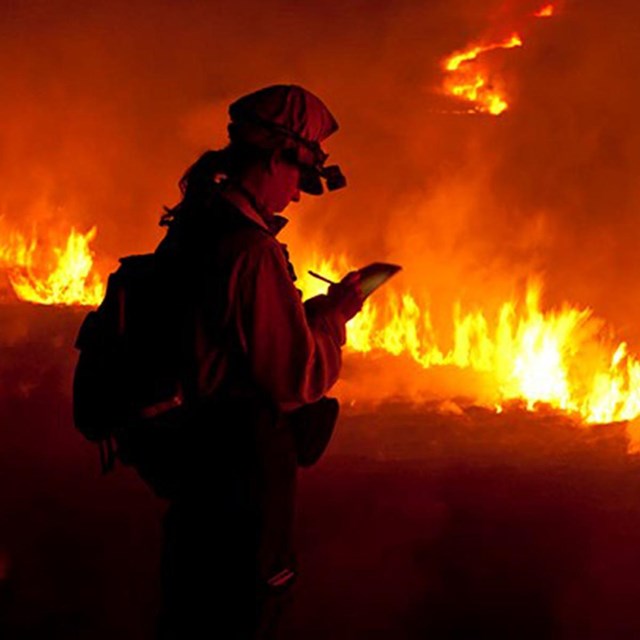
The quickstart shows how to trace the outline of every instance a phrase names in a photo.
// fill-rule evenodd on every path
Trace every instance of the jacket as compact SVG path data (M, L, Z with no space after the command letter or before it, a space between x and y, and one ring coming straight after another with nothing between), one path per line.
M168 496L195 520L214 506L215 537L219 547L226 547L231 557L254 558L256 576L261 584L294 566L292 535L297 464L295 436L289 419L292 411L321 399L337 379L341 364L341 348L345 340L345 321L324 295L303 303L292 279L293 270L274 233L220 195L207 209L187 212L170 230L156 251L173 268L184 324L182 331L186 396L198 409L190 420L189 436L177 445L174 438L169 438L160 459L174 461ZM202 521L199 528L210 530Z

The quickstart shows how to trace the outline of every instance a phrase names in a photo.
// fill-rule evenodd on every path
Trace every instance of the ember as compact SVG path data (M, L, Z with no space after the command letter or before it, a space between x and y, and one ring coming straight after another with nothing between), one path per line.
M554 7L552 4L548 4L537 11L534 15L536 17L544 18L548 17L552 17L554 14Z

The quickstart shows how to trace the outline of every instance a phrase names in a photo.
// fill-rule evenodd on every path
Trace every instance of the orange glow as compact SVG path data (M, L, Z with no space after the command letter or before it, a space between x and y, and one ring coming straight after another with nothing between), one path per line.
M483 311L464 311L458 302L453 310L453 343L449 350L441 349L433 328L428 308L421 307L412 293L395 294L391 292L386 298L377 293L367 302L363 311L348 324L348 350L366 354L380 352L409 357L425 368L448 365L489 375L497 394L492 406L501 412L504 401L524 399L530 411L542 404L575 414L588 423L605 423L632 419L640 414L640 362L628 352L626 344L612 342L603 336L603 323L592 316L592 310L566 306L558 310L542 311L540 302L541 284L529 283L524 301L512 300L504 302L495 318L488 317ZM308 267L336 280L349 268L345 259L334 261L317 261ZM305 293L314 295L325 290L326 286L303 275L300 281Z
M444 69L449 73L445 81L445 91L449 94L462 99L473 104L470 112L487 113L494 115L500 115L509 107L505 97L501 91L491 83L489 73L477 65L478 57L483 53L498 49L509 49L522 46L523 42L518 34L513 34L511 37L501 42L474 46L467 50L454 53L443 62Z
M72 228L68 236L59 241L43 247L35 238L29 239L18 233L9 233L0 246L0 268L8 272L10 284L19 299L34 303L48 305L83 305L94 306L100 303L104 295L105 285L98 275L92 272L94 254L88 245L96 238L97 228L93 227L84 235Z
M533 16L541 18L546 17L552 17L554 14L554 7L552 4L548 4L537 11Z

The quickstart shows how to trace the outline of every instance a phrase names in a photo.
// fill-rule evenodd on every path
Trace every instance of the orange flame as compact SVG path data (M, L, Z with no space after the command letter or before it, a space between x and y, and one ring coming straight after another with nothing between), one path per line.
M9 281L19 299L34 303L48 305L83 305L94 306L100 303L104 295L105 285L98 275L92 272L94 254L88 245L96 238L97 230L95 226L83 235L73 228L62 245L48 247L43 251L35 238L28 240L20 233L11 233L6 241L0 245L0 266L8 271Z
M441 349L428 307L421 305L411 292L399 294L390 289L387 295L376 294L349 324L347 349L362 354L386 353L410 358L425 369L447 365L488 375L497 391L495 407L499 412L504 402L524 399L531 410L542 403L579 416L588 424L631 420L639 433L636 439L640 448L640 361L629 353L625 342L615 343L603 336L603 324L589 310L566 305L558 310L543 311L540 304L541 284L530 282L524 301L510 300L502 304L495 319L480 311L464 311L459 302L452 309L453 341L449 350ZM93 254L89 246L97 234L95 226L84 235L72 229L63 245L40 251L38 241L13 233L0 248L0 266L8 267L11 285L20 299L41 304L98 305L104 296L105 284L93 271ZM333 280L352 268L344 257L334 260L315 257L307 266ZM326 285L304 274L298 282L309 296L324 292ZM53 254L54 260L46 260L46 253Z
M500 43L477 46L466 51L454 54L445 61L445 69L448 71L457 71L463 63L477 59L478 55L482 53L500 48L507 49L522 46L522 41L518 34L513 34L510 38Z
M485 113L497 116L507 110L509 106L504 91L492 82L489 70L480 65L479 56L484 53L498 49L509 49L522 46L523 41L519 34L515 33L503 41L472 46L463 51L452 54L443 60L443 67L446 73L443 88L446 94L462 99L472 105L466 113ZM552 17L555 13L554 4L550 3L543 6L532 15L539 18Z
M454 53L445 60L443 65L449 76L445 82L445 89L449 94L474 104L470 112L488 113L492 115L500 115L508 108L508 104L503 93L493 86L487 73L472 63L476 62L480 54L497 49L509 49L522 46L523 42L518 34L514 34L503 42L475 46L465 51Z
M498 406L509 400L524 399L531 410L541 403L580 416L586 423L604 423L628 420L640 415L640 361L628 353L626 344L612 342L602 336L603 322L593 317L591 310L566 306L559 310L542 311L540 304L541 284L530 283L523 304L514 300L503 303L495 319L491 320L481 311L463 312L460 303L453 310L453 346L446 352L438 344L428 309L422 308L411 293L389 295L385 305L377 293L349 324L347 348L353 352L372 353L376 351L408 356L424 368L447 365L489 374L498 389ZM311 268L335 280L349 268L345 259L334 261L316 261ZM299 280L305 292L311 295L324 291L324 286L304 276Z
M534 16L539 18L552 17L555 10L553 4L548 4L539 9L534 15Z

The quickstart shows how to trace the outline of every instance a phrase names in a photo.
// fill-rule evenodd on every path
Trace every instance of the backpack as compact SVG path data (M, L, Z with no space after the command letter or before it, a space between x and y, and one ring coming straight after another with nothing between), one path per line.
M176 278L165 261L153 253L122 258L118 269L110 275L104 299L97 309L89 312L81 325L75 345L79 352L73 383L73 416L76 429L89 441L98 444L103 474L113 469L117 457L125 464L131 463L124 450L128 431L184 405L181 378L181 339L184 314Z
M79 352L73 383L73 414L75 427L87 440L98 445L103 474L113 470L117 460L126 465L131 465L159 497L170 497L175 494L180 481L182 459L180 454L185 435L185 426L197 420L198 403L193 400L193 393L184 393L193 386L188 382L193 376L186 359L191 350L188 346L189 331L184 321L189 317L190 297L185 281L166 259L154 253L122 258L118 269L110 275L104 299L97 309L89 312L81 325L75 345ZM339 403L333 398L325 397L287 415L293 433L298 464L305 467L315 464L323 454L331 438L339 411Z

